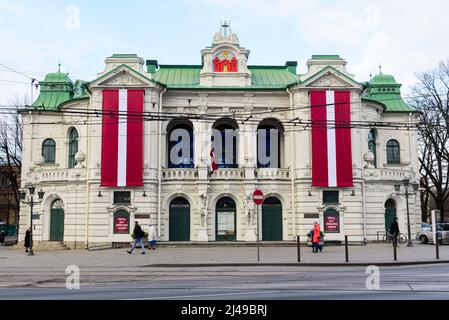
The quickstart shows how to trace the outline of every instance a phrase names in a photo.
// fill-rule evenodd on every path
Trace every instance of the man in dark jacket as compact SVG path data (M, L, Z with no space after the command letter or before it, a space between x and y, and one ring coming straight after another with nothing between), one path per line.
M28 252L30 247L31 247L31 228L28 228L26 231L24 242L24 247L26 248L26 252Z
M389 231L393 238L393 245L396 247L398 247L397 243L398 237L400 233L399 227L398 224L398 219L399 218L395 217L390 227L390 229Z
M140 242L141 247L142 249L142 253L140 254L145 254L145 247L143 242L144 234L144 233L141 227L138 223L138 221L135 221L135 225L133 233L134 235L134 242L131 250L126 251L131 255L136 245Z

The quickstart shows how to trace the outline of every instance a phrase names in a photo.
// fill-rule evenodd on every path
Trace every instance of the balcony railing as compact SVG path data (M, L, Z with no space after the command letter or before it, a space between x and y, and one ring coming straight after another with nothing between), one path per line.
M85 169L78 169L74 168L76 169L55 169L47 170L40 172L37 173L37 179L43 182L50 181L48 182L59 181L72 181L85 179Z
M269 168L258 168L260 169L256 169L255 174L256 178L259 179L284 180L287 180L291 179L291 173L290 169Z
M196 169L172 168L174 169L163 169L162 174L162 180L193 180L198 178L198 170Z
M376 168L377 169L372 168L374 169L364 169L363 175L366 180L386 180L397 181L402 180L409 177L414 174L413 173L413 172L409 170L398 169Z
M222 168L224 169L219 169L216 171L214 173L211 177L212 180L243 180L245 177L244 169L234 169Z

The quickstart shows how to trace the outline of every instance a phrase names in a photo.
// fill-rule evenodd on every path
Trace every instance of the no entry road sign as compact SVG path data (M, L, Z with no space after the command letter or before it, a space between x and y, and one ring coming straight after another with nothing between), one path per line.
M253 194L253 200L254 204L259 205L261 205L262 204L264 200L264 196L263 192L259 189L256 189Z

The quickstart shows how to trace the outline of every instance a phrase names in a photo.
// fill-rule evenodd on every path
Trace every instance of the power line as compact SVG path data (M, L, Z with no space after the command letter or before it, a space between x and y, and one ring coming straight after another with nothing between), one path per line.
M23 73L12 68L0 63L0 67L1 66L11 71L12 72L16 73L30 79L31 80L36 80L36 79L29 76Z

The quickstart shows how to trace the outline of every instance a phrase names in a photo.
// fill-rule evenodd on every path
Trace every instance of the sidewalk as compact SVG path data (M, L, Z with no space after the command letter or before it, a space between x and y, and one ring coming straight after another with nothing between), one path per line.
M153 251L146 250L147 255L140 255L141 249L136 249L132 255L126 253L127 248L92 251L71 250L61 251L35 252L35 256L27 256L24 250L5 247L0 247L0 266L10 268L61 268L72 264L81 267L106 268L133 267L169 267L184 266L188 267L201 266L264 265L298 265L297 258L297 248L293 246L286 246L274 247L264 246L260 247L260 262L257 261L257 246L226 247L209 245L200 247L192 246L185 247L179 246L161 247ZM365 246L349 246L349 264L345 262L345 246L326 246L322 253L312 253L311 247L301 247L301 265L331 266L336 265L381 265L400 264L449 263L449 246L440 246L440 260L436 260L435 249L433 245L414 244L414 248L408 248L405 243L399 247L397 251L398 260L395 262L393 258L393 249L391 244L369 244Z

